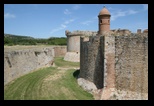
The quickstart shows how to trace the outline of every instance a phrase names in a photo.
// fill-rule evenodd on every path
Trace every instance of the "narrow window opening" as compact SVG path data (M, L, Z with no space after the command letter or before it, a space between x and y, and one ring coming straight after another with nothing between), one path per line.
M100 20L100 23L102 23L102 20Z

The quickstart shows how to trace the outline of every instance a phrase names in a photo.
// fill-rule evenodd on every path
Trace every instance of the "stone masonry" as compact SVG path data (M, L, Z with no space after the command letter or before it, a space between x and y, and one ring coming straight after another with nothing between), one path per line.
M147 99L148 87L148 36L149 35L141 33L143 34L135 34L119 36L107 34L103 36L83 37L81 37L80 54L80 73L78 77L78 84L84 87L82 88L87 88L87 91L91 92L96 91L96 86L98 90L103 89L101 93L102 93L100 99L113 99L113 91L115 96L119 99L134 99L132 98L140 99ZM127 92L131 93L133 92L135 93L134 97L131 97L131 94L130 94L123 96L122 92ZM83 79L91 82L92 83L86 86L88 87L85 87L85 85L81 79ZM118 91L120 93L117 93L117 89ZM94 84L95 86L92 85ZM82 85L81 84L82 81Z
M104 68L103 70L104 63L103 65L104 61L103 63L104 60L102 59L103 57L102 47L101 44L104 43L100 41L104 41L99 39L104 39L99 36L94 36L96 37L91 36L89 39L89 41L85 41L83 40L87 38L81 38L80 57L80 71L79 78L83 78L94 83L98 89L103 87L103 77L102 77L104 73L103 74Z
M124 90L128 90L138 92L148 93L148 37L146 34L142 34L136 35L138 34L133 35L132 33L132 35L125 37L127 36L121 36L115 37L115 60L116 78L116 88L120 90L122 89Z
M50 47L35 49L37 48L20 50L15 50L7 52L4 52L4 85L5 85L11 81L23 75L28 74L28 73L40 68L48 66L52 66L54 63L54 57L60 56L64 56L66 53L66 46L60 47L61 46L57 47Z
M83 35L79 38L81 38L80 43L80 72L78 78L78 84L84 88L86 90L94 95L100 95L98 96L100 97L96 99L107 100L136 100L134 99L143 100L147 100L148 98L148 29L144 30L142 34L140 30L139 30L135 33L131 33L130 31L125 29L123 30L117 29L119 30L110 30L110 23L106 20L110 20L110 14L106 8L103 8L99 14L102 17L98 16L100 24L98 34L95 35L97 36L86 36ZM107 16L109 17L105 18L103 18ZM107 25L109 26L104 26Z
M67 37L67 52L64 58L64 60L69 61L76 62L80 62L80 37L83 36L94 36L98 33L97 32L91 31L75 31L71 32L67 30L66 29L65 33Z

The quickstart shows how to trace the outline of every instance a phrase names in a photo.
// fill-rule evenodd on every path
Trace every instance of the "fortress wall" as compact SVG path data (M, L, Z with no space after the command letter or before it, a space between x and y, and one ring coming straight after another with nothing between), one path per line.
M83 78L94 83L98 89L102 88L103 86L103 71L104 69L103 65L104 65L102 52L101 49L101 41L99 36L91 36L88 42L86 38L81 38L80 55L80 71L79 78Z
M80 36L68 36L67 39L67 52L80 52Z
M74 35L72 36L67 36L67 51L64 58L65 61L78 62L80 62L80 36L78 35Z
M65 33L67 37L67 52L64 58L64 60L74 62L80 62L80 37L83 36L94 36L98 33L95 31L77 31L79 30L71 32L67 30L66 29Z
M67 30L65 33L66 33L67 39L67 52L80 52L80 36L94 36L98 33L95 31L77 31L79 30L71 32Z
M148 87L148 35L146 34L141 34L117 35L108 34L103 36L99 36L81 37L80 52L80 70L78 84L83 87L83 88L89 92L91 92L90 89L93 89L95 92L95 89L99 89L103 88L102 93L100 99L104 100L109 99L113 97L115 99L114 95L119 99L147 99ZM88 81L92 82L93 84L89 83Z
M67 47L65 46L58 46L54 47L54 56L57 57L64 57L67 51Z
M66 47L45 47L47 48L31 49L17 50L8 52L4 52L4 85L5 85L9 82L19 77L35 70L40 68L48 66L52 66L54 61L54 57L57 56L64 56L64 55L66 52Z
M128 90L136 92L144 93L148 93L148 36L141 34L135 35L125 36L116 36L115 39L115 60L116 78L116 88L119 90Z
M71 31L73 32L68 31L67 30L66 35L71 35L69 36L74 35L78 35L79 33L79 35L92 36L93 34L93 36L97 34L97 31L81 31L77 30L75 31Z
M80 62L80 53L78 52L67 52L64 58L65 61L78 62Z
M80 40L81 41L80 46L80 70L79 77L81 78L85 78L87 80L93 81L92 77L93 78L93 76L92 76L93 70L91 74L91 72L89 72L88 67L89 67L88 62L88 51L89 41L84 42L84 38L81 37Z
M108 34L106 35L104 35L104 42L103 46L104 44L104 49L101 50L104 51L104 87L109 88L114 88L115 86L115 36Z

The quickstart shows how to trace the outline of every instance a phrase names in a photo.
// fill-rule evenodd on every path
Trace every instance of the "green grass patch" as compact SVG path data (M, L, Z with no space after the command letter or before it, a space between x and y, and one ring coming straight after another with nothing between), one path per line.
M66 91L70 91L67 93L68 92L64 92L66 93L64 94L69 96L64 96L68 98L64 98L68 100L74 98L72 99L83 100L93 100L93 96L85 91L77 84L77 80L76 79L73 75L75 72L76 74L76 70L70 69L71 70L67 70L66 73L66 74L63 79L65 79L61 81L60 84L68 90Z
M55 65L59 67L79 67L80 65L80 63L78 62L73 62L65 61L63 57L56 57L55 60Z
M39 98L39 90L43 82L43 80L46 76L54 74L57 71L56 68L50 67L48 68L44 68L34 72L28 74L21 77L17 79L12 82L11 82L4 87L4 99L15 100L20 100L33 99L37 99L38 96Z
M56 69L58 68L56 67L49 67L47 68L39 69L39 70L28 74L21 77L11 82L4 87L4 100L93 100L93 96L87 92L82 89L77 83L76 77L78 73L80 72L73 69L65 70ZM56 59L61 59L59 58L58 58ZM76 65L75 65L73 66L78 66ZM73 62L72 64L74 64Z

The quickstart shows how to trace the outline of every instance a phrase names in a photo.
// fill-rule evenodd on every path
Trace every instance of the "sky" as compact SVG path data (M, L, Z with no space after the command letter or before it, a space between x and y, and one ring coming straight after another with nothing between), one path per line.
M35 38L39 38L60 37L66 37L65 32L65 30L73 31L77 30L94 31L98 31L98 16L99 12L103 9L103 5L107 8L111 15L110 25L110 29L128 29L132 32L134 33L138 30L136 29L140 29L143 31L144 29L148 29L148 4L4 4L4 33L9 34L21 35L26 36L30 36Z

